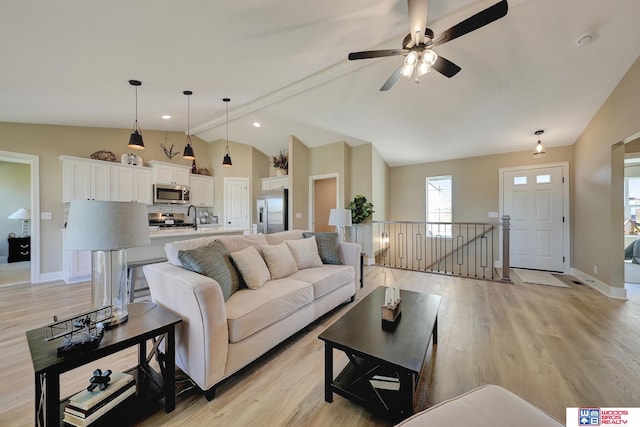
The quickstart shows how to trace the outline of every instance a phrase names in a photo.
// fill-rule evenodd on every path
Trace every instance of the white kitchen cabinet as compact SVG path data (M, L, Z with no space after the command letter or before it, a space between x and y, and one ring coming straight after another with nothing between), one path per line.
M118 201L145 203L149 205L153 203L153 193L152 189L153 181L153 173L152 169L143 167L124 165L113 165L111 173L112 184L111 187L111 200Z
M155 161L148 161L153 170L153 183L160 184L190 185L191 168L190 166L176 165L170 163Z
M261 179L262 185L262 190L283 189L288 188L288 175L282 175L284 176L279 176L264 178Z
M64 250L63 253L63 280L67 283L76 283L91 280L92 268L92 251Z
M190 190L191 204L198 206L214 207L214 178L209 176L195 175L191 175Z
M60 158L63 162L63 202L69 202L75 199L111 200L111 163L97 160L85 159L68 156L61 156Z

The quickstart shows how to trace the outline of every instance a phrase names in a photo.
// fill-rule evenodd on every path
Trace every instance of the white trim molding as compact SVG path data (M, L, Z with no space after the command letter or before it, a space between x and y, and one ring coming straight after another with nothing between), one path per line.
M30 223L31 233L31 248L30 246L31 255L30 259L31 265L30 279L32 284L40 283L42 280L40 276L40 223L41 219L40 214L40 193L39 156L22 153L4 151L0 151L0 159L4 161L27 164L30 166L31 219Z
M571 268L570 273L585 283L589 286L597 290L609 298L623 300L627 300L627 292L625 288L615 287L609 285L575 268Z

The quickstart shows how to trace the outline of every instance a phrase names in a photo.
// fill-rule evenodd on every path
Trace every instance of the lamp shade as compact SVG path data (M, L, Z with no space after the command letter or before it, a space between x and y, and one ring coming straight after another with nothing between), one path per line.
M137 246L142 246L150 243L148 223L147 205L130 202L100 201L92 200L72 200L70 206L66 231L64 235L64 248L72 250L83 250L104 251L124 249Z
M23 208L21 208L15 212L8 217L8 219L28 220L31 219L31 213L29 209Z
M351 210L347 209L331 209L329 217L328 225L339 227L350 226L352 225L352 221Z

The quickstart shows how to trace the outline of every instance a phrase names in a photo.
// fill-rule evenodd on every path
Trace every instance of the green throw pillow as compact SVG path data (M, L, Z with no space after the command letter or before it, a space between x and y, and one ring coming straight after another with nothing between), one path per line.
M339 251L338 241L338 234L334 232L304 232L302 237L307 238L315 236L316 242L318 249L318 253L324 265L325 264L343 264Z
M240 281L235 268L232 263L229 252L222 242L215 241L210 244L189 250L180 250L178 254L178 258L185 269L207 276L217 281L220 284L225 302L236 291L240 289Z

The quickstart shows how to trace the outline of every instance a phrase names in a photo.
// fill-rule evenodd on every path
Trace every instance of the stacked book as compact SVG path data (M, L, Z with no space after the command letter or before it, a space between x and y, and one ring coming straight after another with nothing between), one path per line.
M111 380L108 385L104 390L94 389L93 391L83 390L70 397L69 402L65 407L63 421L69 424L80 427L87 426L99 419L104 414L135 393L135 381L132 375L125 373L116 372L111 374Z

